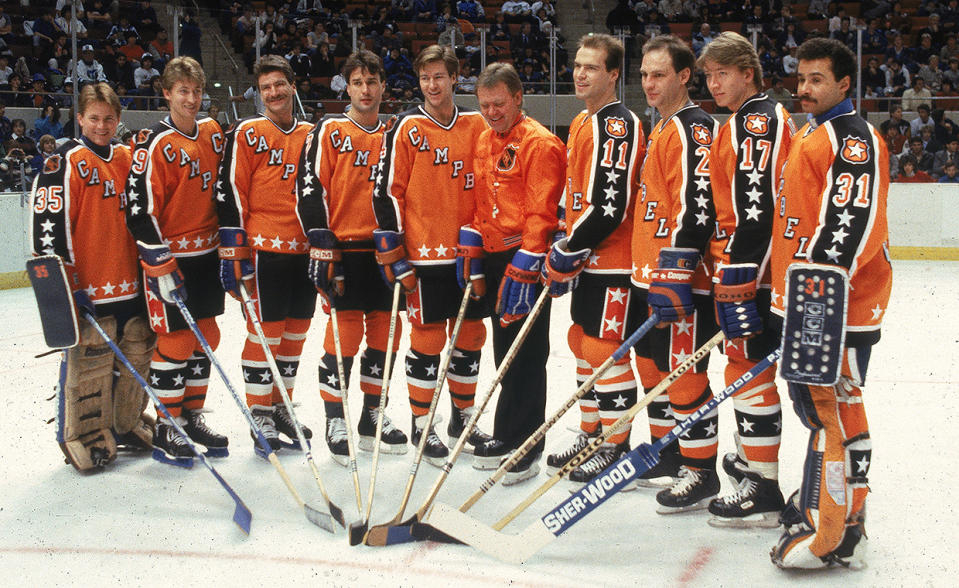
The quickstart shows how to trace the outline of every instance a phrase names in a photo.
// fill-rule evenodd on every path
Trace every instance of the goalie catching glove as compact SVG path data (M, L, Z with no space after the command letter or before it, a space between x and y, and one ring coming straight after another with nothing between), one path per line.
M224 227L219 229L220 245L218 252L220 260L220 279L223 289L236 299L240 299L239 287L244 280L251 280L254 276L254 268L251 258L251 252L245 230L231 227ZM247 290L253 290L249 285Z
M719 265L715 279L714 294L717 321L727 339L731 340L753 336L761 332L764 327L756 303L758 265L751 263L745 264Z
M138 241L137 245L141 259L141 265L144 270L148 290L159 299L167 304L175 304L174 295L185 301L187 296L183 281L183 277L176 260L167 246L162 244L151 245Z
M456 250L456 266L457 280L460 288L465 290L467 283L472 282L473 286L470 298L479 299L486 293L486 284L483 263L484 253L482 235L470 226L463 226L459 229L458 244Z
M530 313L537 297L538 283L541 269L545 258L545 254L534 254L520 249L514 255L511 262L507 267L499 289L496 309L496 313L500 315L500 323L504 327L513 322L520 320Z
M413 292L417 286L417 279L413 268L408 259L404 241L404 233L379 229L375 229L373 233L376 250L375 256L380 268L382 277L391 288L398 281L406 292Z
M310 245L310 254L308 270L308 276L318 291L330 300L335 296L343 296L345 289L344 277L342 263L342 254L335 235L330 229L315 228L308 231L308 238Z
M695 310L692 291L692 282L694 271L700 260L700 252L691 248L664 248L659 251L658 267L652 271L647 300L649 307L657 312L662 322L676 322L693 314Z

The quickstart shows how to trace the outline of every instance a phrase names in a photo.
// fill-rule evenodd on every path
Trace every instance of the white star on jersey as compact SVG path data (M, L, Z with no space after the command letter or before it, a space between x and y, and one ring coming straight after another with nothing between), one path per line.
M273 239L271 240L271 244L272 248L280 250L282 249L283 241L278 235Z
M871 309L872 315L872 320L878 320L884 312L884 308L883 310L877 302L876 308Z
M851 228L851 222L854 216L844 209L837 215L839 220L839 224L846 226Z
M418 249L420 256L424 258L428 258L429 256L430 248L426 247L425 243Z

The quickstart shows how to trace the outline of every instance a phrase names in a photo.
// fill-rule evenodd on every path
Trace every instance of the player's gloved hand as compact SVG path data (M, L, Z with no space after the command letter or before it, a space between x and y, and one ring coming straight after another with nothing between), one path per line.
M567 250L568 239L564 236L553 243L541 272L541 278L544 284L548 288L550 297L560 297L576 287L579 274L584 268L591 252L590 248L572 252Z
M664 247L659 252L658 267L651 273L651 283L647 298L648 305L659 314L662 322L675 322L693 314L695 309L692 292L692 282L694 271L700 260L700 255L697 249Z
M164 303L175 304L174 293L182 300L186 301L187 295L183 282L183 276L179 269L175 258L166 245L159 244L155 245L146 244L138 241L137 244L146 279L146 284L149 291Z
M753 336L761 332L763 327L756 303L758 265L753 263L720 265L717 270L714 288L714 297L717 321L725 336L729 340Z
M500 315L500 324L504 327L511 323L521 319L530 313L537 297L539 289L538 285L540 273L545 259L545 254L534 254L521 249L515 253L511 262L507 267L499 289L496 309L496 313Z
M235 298L241 299L239 290L241 281L252 280L254 276L254 269L251 257L251 251L245 230L233 227L221 227L219 231L220 241L218 252L220 260L220 267L219 271L221 284L224 290ZM249 282L246 289L251 290Z
M75 290L73 293L73 298L76 306L81 314L86 313L94 317L97 317L95 306L93 302L85 290Z
M345 284L342 263L342 253L334 233L330 229L317 228L308 230L307 236L310 244L308 275L318 292L329 298L336 296L343 296L345 289Z
M459 229L458 244L456 250L456 271L458 283L461 289L465 290L467 283L472 282L473 286L470 298L479 299L486 293L486 285L483 260L484 255L482 235L474 229L468 226L463 226Z
M376 250L375 256L380 268L382 277L391 288L397 280L406 292L413 292L417 286L416 276L413 267L409 262L404 242L404 234L400 232L376 229L373 233Z

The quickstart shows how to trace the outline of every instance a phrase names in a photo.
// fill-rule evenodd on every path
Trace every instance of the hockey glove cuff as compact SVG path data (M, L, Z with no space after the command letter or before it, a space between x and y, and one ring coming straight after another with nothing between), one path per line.
M417 286L417 281L414 269L409 262L407 253L404 243L404 234L400 232L377 229L373 233L376 250L375 256L380 268L382 277L391 288L398 280L406 292L413 292Z
M591 253L591 249L584 249L573 252L567 250L568 239L564 237L555 242L550 249L546 262L543 266L541 273L541 278L544 284L548 288L550 297L560 297L576 287L579 274L584 268Z
M661 248L659 255L658 268L652 271L647 300L649 306L658 313L662 322L675 322L693 314L695 310L692 292L692 281L695 269L700 259L700 253L694 248Z
M342 263L342 253L335 235L330 229L310 229L307 234L310 245L308 275L318 292L330 298L337 296L343 296L345 289L345 284Z
M223 227L219 229L220 245L218 252L220 260L220 266L219 273L222 286L225 291L235 298L240 299L239 284L244 280L251 280L254 276L254 268L251 256L251 252L245 230L231 227ZM248 283L247 289L253 289Z
M511 262L507 267L498 292L496 311L500 316L500 323L504 327L511 323L521 319L530 313L539 291L539 278L545 259L545 254L534 254L520 249L515 253Z
M458 283L461 289L465 290L467 283L472 281L473 285L471 297L476 300L486 294L486 285L483 259L485 255L482 236L478 231L468 226L464 226L459 229L458 244L456 250L456 271Z
M167 304L175 304L174 293L184 302L187 296L183 281L183 276L174 257L166 245L150 245L138 241L137 243L148 291Z
M714 297L717 321L727 339L733 339L749 337L762 332L763 324L756 303L758 265L752 263L742 264L720 265L715 278Z

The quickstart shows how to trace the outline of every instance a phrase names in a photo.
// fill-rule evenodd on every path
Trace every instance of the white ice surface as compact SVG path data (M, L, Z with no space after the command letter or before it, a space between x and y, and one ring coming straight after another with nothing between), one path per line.
M958 566L952 545L959 522L955 481L957 412L954 395L959 374L959 319L955 307L959 275L958 263L896 262L893 294L881 342L875 347L864 392L873 445L867 528L870 552L866 570L784 574L769 562L768 551L778 538L779 530L720 530L706 525L706 512L667 516L656 515L653 491L641 490L616 496L521 566L505 565L464 546L416 543L385 547L349 547L345 530L331 535L307 522L270 464L254 456L244 420L220 380L211 377L208 423L230 435L232 456L213 463L253 511L252 533L247 538L231 521L233 503L205 468L182 469L124 454L102 474L82 476L65 464L54 440L55 403L51 400L59 356L33 357L45 348L31 290L0 291L0 388L3 398L0 474L0 563L4 585L243 585L423 586L442 585L722 585L954 585ZM562 299L553 309L549 412L574 391L574 362L565 341L568 301ZM300 418L322 437L323 413L315 379L324 318L317 317L308 340L296 396ZM372 523L383 523L395 516L412 456L381 456ZM798 486L807 433L785 402L781 478L786 494ZM328 458L322 439L316 446L316 459L332 498L351 520L359 520L350 476ZM239 356L244 330L238 304L228 298L228 312L219 320L224 337L218 354L240 391ZM469 512L490 525L547 478L543 475L513 488L496 487ZM439 500L458 506L489 474L471 469L469 456L463 455L440 492ZM281 460L304 497L317 499L315 480L300 454L281 451ZM569 494L561 482L505 530L515 534ZM409 430L405 384L398 372L388 413L405 432ZM547 437L547 452L568 444L579 417L574 407ZM440 471L423 463L407 516L418 508ZM732 405L721 405L720 455L732 449ZM715 390L722 387L722 357L714 353L709 373ZM370 454L361 453L358 467L365 501L370 467ZM478 393L483 394L494 372L487 352ZM647 439L646 419L641 415L634 425L634 443ZM353 423L361 401L354 376ZM485 431L492 429L492 409L480 421ZM447 416L450 404L444 391L440 413Z

